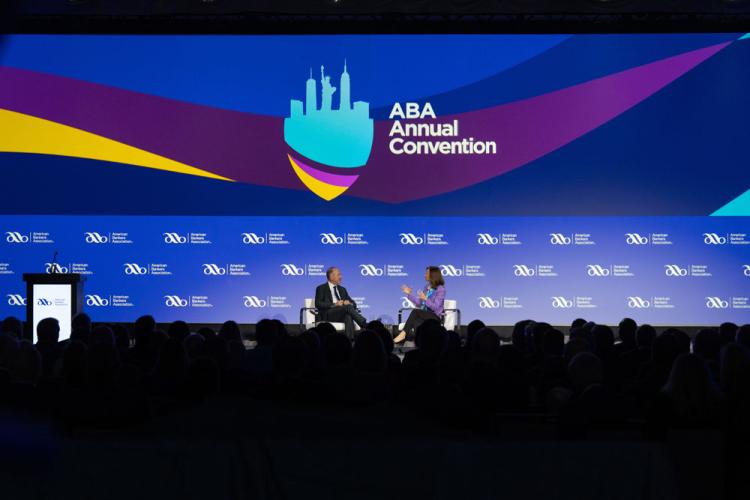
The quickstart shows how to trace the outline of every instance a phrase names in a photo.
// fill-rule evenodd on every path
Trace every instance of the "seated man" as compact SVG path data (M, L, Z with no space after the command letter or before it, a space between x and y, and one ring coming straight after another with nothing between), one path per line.
M366 320L358 311L354 302L349 295L346 289L340 285L342 277L340 270L335 267L331 267L326 271L327 283L319 285L316 289L315 300L315 306L318 311L316 321L341 322L345 323L345 333L351 340L353 337L353 321L363 329L366 324Z

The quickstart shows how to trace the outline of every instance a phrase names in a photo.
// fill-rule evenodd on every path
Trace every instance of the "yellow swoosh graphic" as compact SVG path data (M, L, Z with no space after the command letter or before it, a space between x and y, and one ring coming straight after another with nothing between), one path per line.
M0 152L43 154L83 158L132 165L228 181L232 180L201 169L190 166L108 138L55 122L21 113L0 109Z
M290 155L287 156L296 174L308 189L318 196L328 201L330 201L335 198L344 193L348 188L329 184L314 178L300 168Z

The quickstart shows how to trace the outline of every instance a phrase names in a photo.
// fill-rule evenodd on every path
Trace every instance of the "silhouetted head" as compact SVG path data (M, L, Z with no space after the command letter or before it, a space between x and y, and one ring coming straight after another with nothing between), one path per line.
M603 379L603 370L601 361L595 354L587 352L581 352L573 357L569 363L567 368L569 380L574 391L581 392L591 385L601 383Z
M223 323L219 331L219 336L228 342L235 341L242 341L239 325L234 321L230 320Z
M525 351L526 347L526 335L525 331L527 326L532 321L527 319L515 323L514 327L513 327L511 340L513 345L521 352Z
M652 345L652 353L651 358L653 363L663 369L670 369L674 361L680 353L680 348L678 340L672 332L664 332L655 339Z
M699 331L693 339L693 353L707 361L714 361L718 362L721 345L721 339L717 330L711 328L707 328Z
M89 383L94 386L105 388L112 388L117 381L120 365L118 353L114 346L114 342L110 343L101 342L101 343L92 344L89 348L88 358L89 366Z
M746 324L738 328L736 335L736 343L740 345L749 350L750 350L750 324Z
M441 354L445 347L446 337L447 333L438 320L432 319L428 319L418 326L415 333L415 345L423 354L431 356L437 356Z
M208 341L212 338L216 337L216 333L212 328L205 326L198 329L197 333L202 336Z
M546 357L553 357L562 356L564 348L564 335L560 330L554 329L549 329L544 333L543 344L543 352Z
M111 326L115 336L115 343L117 348L120 352L124 352L128 350L130 346L131 337L128 329L125 325L117 323Z
M191 333L188 324L184 321L178 320L171 323L168 328L167 332L169 337L178 341L183 342L187 337Z
M90 333L92 326L91 318L85 313L82 312L77 314L72 318L71 325L71 330L84 330Z
M587 322L585 319L581 318L577 318L572 321L570 327L572 329L582 328Z
M636 347L640 349L650 349L656 336L656 331L654 327L648 324L642 324L637 328L636 333Z
M68 343L63 353L63 364L62 368L63 378L66 384L76 386L84 386L88 377L88 348L82 341L72 340Z
M323 342L323 344L327 366L331 368L346 366L350 365L352 358L352 345L348 338L343 334L339 333L334 333L334 334L327 336Z
M114 346L115 342L114 333L110 327L105 325L101 325L92 329L89 342L90 346L92 346L103 343L108 344Z
M606 325L597 325L592 328L591 332L593 340L593 344L594 352L602 359L604 359L612 353L614 345L614 335L612 329Z
M149 315L145 315L140 317L135 321L133 333L136 346L145 346L149 344L156 327L156 323L153 317Z
M685 353L690 352L691 339L687 333L679 329L674 328L670 329L670 333L674 336L677 342L678 348L680 353Z
M496 332L493 329L485 327L480 330L475 334L471 347L472 359L476 360L481 359L488 361L496 361L499 354L500 343L500 339Z
M207 338L205 344L208 356L215 360L217 366L220 370L224 370L227 366L228 354L229 354L227 341L223 338L216 335Z
M671 399L673 412L679 417L692 420L702 420L713 417L716 409L717 395L710 377L705 361L695 354L683 353L678 356L674 362L667 382L662 391Z
M17 318L13 316L7 316L2 322L0 326L0 333L5 333L13 336L20 341L23 337L23 323Z
M316 325L316 329L321 340L321 343L325 343L325 340L328 336L336 334L337 332L334 326L327 322L321 322Z
M461 340L458 332L454 330L447 330L446 343L445 351L458 351L461 346Z
M196 358L207 356L207 349L205 344L206 342L204 337L196 333L192 333L184 340L184 346L187 353L190 359L198 359Z
M316 356L320 350L321 346L320 340L318 336L317 330L315 328L311 328L299 334L299 337L306 345L309 352L314 356Z
M720 356L720 376L719 376L721 388L726 397L733 399L738 399L747 396L750 391L750 356L747 350L735 343L730 343L722 348Z
M591 352L591 348L589 342L583 337L571 337L565 345L564 348L563 355L567 364L578 354L582 352Z
M85 329L81 328L71 330L70 340L75 340L83 343L88 345L89 341L90 334L90 330Z
M19 342L19 349L17 359L12 373L16 381L22 383L35 385L41 376L42 372L42 362L41 355L33 345L28 340L23 340Z
M256 324L255 333L255 337L258 347L269 348L273 347L279 336L277 325L271 319L262 319Z
M58 342L60 329L59 323L56 318L43 318L37 325L37 336L38 342L45 344L54 344Z
M161 374L177 378L185 377L187 371L188 361L187 353L182 341L175 338L168 338L160 352L158 370Z
M735 323L729 322L723 322L719 327L719 333L722 345L735 341L735 338L738 327Z
M472 346L474 337L477 332L486 326L484 322L478 319L474 319L467 326L467 339L466 337L467 346Z
M384 373L387 366L387 358L385 349L379 335L372 331L364 330L359 333L354 342L353 353L353 366L359 373Z
M0 368L4 368L10 371L15 363L19 348L19 340L16 339L14 335L10 334L0 333Z
M288 335L288 332L286 326L283 322L278 319L272 319L271 321L276 325L277 331L279 336L282 337Z
M534 352L542 352L545 333L551 329L551 324L544 322L536 322L531 325L530 323L530 331L527 327L527 347L531 347Z
M627 348L631 349L635 348L635 338L636 332L638 327L636 321L631 318L625 318L620 321L618 328L618 335L619 339Z
M285 380L296 380L301 378L304 373L309 361L310 356L306 345L299 337L285 336L278 342L273 351L272 357L274 374L278 379Z
M200 357L191 361L188 368L188 373L187 382L190 394L197 398L203 398L218 393L220 389L220 376L219 371L214 360L207 357Z
M390 355L393 351L394 347L393 338L390 332L381 321L377 320L373 320L366 325L366 329L375 332L380 338L386 353L386 354Z

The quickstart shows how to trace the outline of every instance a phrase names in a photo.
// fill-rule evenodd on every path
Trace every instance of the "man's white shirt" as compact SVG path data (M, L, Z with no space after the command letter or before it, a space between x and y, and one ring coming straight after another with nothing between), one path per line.
M339 300L336 297L335 286L338 286L329 281L328 283L331 294L332 299L334 304Z

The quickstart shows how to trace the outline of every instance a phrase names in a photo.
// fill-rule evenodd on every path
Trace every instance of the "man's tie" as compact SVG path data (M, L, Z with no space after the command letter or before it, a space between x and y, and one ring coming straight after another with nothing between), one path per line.
M339 293L338 286L336 285L334 285L334 290L336 301L342 300L341 299Z

